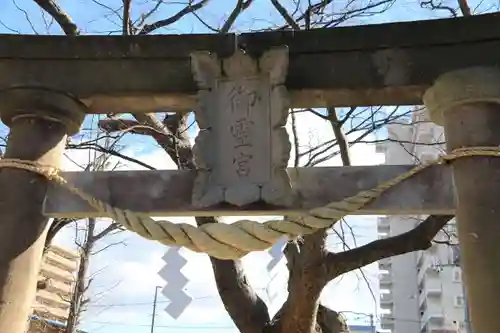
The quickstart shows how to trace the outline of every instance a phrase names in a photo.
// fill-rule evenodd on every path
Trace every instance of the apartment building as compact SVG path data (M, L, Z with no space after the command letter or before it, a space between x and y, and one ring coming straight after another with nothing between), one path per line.
M28 333L56 333L63 332L68 317L71 297L77 268L79 259L78 255L59 246L52 245L48 250L44 257L40 271L38 281L44 284L44 288L38 289L33 305L33 316L30 321L30 328Z
M394 333L467 333L467 317L466 304L461 276L459 247L442 244L434 244L430 249L403 255L379 261L380 306L383 312L381 316L381 327ZM420 111L414 113L411 120L388 126L389 141L378 145L377 151L385 154L387 164L414 164L434 159L444 152L444 134L442 128L429 122L424 113ZM379 218L377 227L380 238L396 235L412 229L423 220L426 216L387 216ZM435 238L453 244L457 244L455 224L453 220Z

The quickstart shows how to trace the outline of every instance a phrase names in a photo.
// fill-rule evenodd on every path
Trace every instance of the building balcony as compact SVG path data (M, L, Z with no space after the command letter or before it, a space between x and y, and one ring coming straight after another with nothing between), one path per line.
M445 318L443 313L444 312L435 310L427 309L421 317L421 329L425 327L426 325L430 326L439 325L443 325L445 321Z
M63 270L70 272L74 272L76 271L78 266L78 262L75 260L71 260L66 258L59 255L54 252L48 251L45 255L45 256L44 260L49 264L53 266L55 266Z
M58 308L52 307L50 305L41 303L37 301L33 306L34 313L39 316L45 319L50 320L54 320L59 321L66 322L68 317L69 311Z
M390 273L380 273L379 276L379 284L381 289L387 289L383 287L383 286L387 287L392 285L392 277Z
M380 295L380 307L383 309L389 310L392 309L393 305L393 297L391 293L383 293L381 294Z
M390 271L391 269L391 262L390 258L386 258L378 261L379 269L381 270L385 270Z
M394 327L394 321L391 313L388 314L383 314L380 316L380 320L381 328L385 330L392 330Z
M66 297L55 294L45 290L39 290L36 294L36 301L40 303L41 304L49 305L51 307L55 308L59 308L63 310L68 310L70 306L70 301L71 300Z
M438 286L434 287L426 287L424 290L426 296L429 297L434 297L441 296L442 294L442 290L441 286Z
M75 278L73 274L67 271L51 265L45 262L44 264L43 262L40 271L40 275L44 276L45 277L54 279L54 280L69 284L72 284L75 280Z
M394 305L391 303L381 303L380 305L380 309L390 311L392 311L390 312L394 311Z
M377 222L377 229L378 233L383 234L389 234L390 232L390 222L388 218L384 217L380 218L379 218Z
M441 277L437 275L432 275L428 274L422 284L423 288L423 290L426 294L435 295L440 295L442 291L442 285L443 281Z
M379 142L375 143L375 152L378 154L385 154L387 150L387 144L384 140L383 142Z
M67 259L77 261L79 257L78 253L75 252L53 244L51 244L49 248L49 251L54 253Z
M61 297L65 297L69 298L69 297L73 291L73 285L71 282L70 284L53 279L42 276L39 276L39 277L38 281L42 281L45 282L45 286L44 290L53 293L60 295Z
M386 303L391 303L393 302L393 298L391 293L382 293L380 296L380 301Z
M428 253L423 253L422 258L419 262L418 268L419 270L417 275L417 279L418 283L421 283L423 279L427 279L429 277L433 278L437 276L442 269L438 263L433 255Z
M432 303L437 302L441 302L442 290L441 288L432 288L430 289L425 289L420 293L419 300L419 307L422 308L426 308L429 302ZM424 305L425 302L425 307Z

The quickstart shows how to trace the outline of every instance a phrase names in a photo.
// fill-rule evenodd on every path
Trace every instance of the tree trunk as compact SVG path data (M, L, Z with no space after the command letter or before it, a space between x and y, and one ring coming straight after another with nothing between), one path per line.
M346 321L341 314L322 305L320 305L318 310L317 317L317 321L319 328L322 333L348 333L350 332Z
M82 311L82 305L88 285L86 281L89 264L89 259L95 242L94 240L94 236L96 220L93 218L89 218L84 242L81 247L80 252L80 257L79 266L71 300L66 329L66 333L75 333L78 325Z
M350 332L345 318L337 312L319 304L316 316L316 323L310 332L313 333L348 333ZM282 325L283 314L287 308L287 304L285 303L265 329L263 333L283 333L285 332ZM293 333L300 332L298 328L288 332Z

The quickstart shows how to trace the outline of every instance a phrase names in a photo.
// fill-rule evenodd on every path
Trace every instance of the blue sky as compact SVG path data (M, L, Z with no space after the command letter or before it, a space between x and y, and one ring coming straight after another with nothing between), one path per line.
M125 242L95 256L91 265L95 280L92 290L94 296L88 311L84 318L83 328L93 333L149 333L154 287L165 283L156 274L163 265L161 258L166 248L158 244L144 240L130 233L124 233L103 240L99 247L118 242ZM168 301L160 295L155 332L184 333L202 332L206 333L225 332L236 333L234 326L226 314L218 297L207 257L203 255L189 253L183 249L184 255L190 259L183 271L191 279L187 288L194 301L184 315L175 321L162 312ZM47 28L41 11L33 1L0 1L0 33L47 34L62 34L56 23ZM378 316L379 312L365 284L351 274L338 281L333 281L323 295L322 301L336 310L361 312ZM115 34L120 28L120 20L105 7L91 0L66 0L57 2L70 15L85 34ZM268 260L267 253L253 253L244 260L251 283L270 306L271 312L276 311L285 296L286 271L282 262L271 275L262 267L262 260ZM373 16L356 18L348 21L349 25L428 19L446 16L447 12L435 12L421 8L416 0L398 0L386 12ZM268 0L255 0L253 5L236 22L232 31L240 32L267 27L284 22ZM127 135L122 142L126 153L142 160L158 168L173 168L172 163L150 138ZM331 129L321 119L301 114L301 142L319 143L332 138ZM210 25L219 27L231 10L236 1L212 0L209 5L197 13ZM376 236L375 217L356 217L349 220L355 231L358 245L373 240ZM196 33L211 32L191 15L186 18L158 32L163 34ZM362 145L352 150L355 164L376 164L384 161L376 155L373 147ZM161 10L149 18L148 22L167 17L183 7L184 1L167 1ZM135 19L153 5L150 0L133 1L132 15ZM475 0L469 2L472 8L477 7L477 12L496 11L497 3ZM74 230L68 229L58 236L57 242L72 247ZM70 158L84 164L89 157L88 152L69 152ZM364 315L346 314L352 323L368 323ZM376 281L377 269L373 264L365 271L372 282ZM267 296L266 291L269 287L279 295L272 302ZM118 8L121 0L104 1L107 7ZM89 129L95 121L95 117L88 117L83 128ZM338 240L331 236L329 245L333 248L338 245ZM333 2L339 11L347 1ZM443 0L445 4L455 5L453 0ZM141 169L136 165L129 165L128 169ZM338 161L329 161L327 165L338 164ZM376 283L371 283L374 290L378 292ZM0 132L6 132L5 127L0 127ZM196 126L190 134L195 135ZM93 130L82 131L93 134ZM283 1L285 5L293 2ZM366 4L368 0L358 2Z

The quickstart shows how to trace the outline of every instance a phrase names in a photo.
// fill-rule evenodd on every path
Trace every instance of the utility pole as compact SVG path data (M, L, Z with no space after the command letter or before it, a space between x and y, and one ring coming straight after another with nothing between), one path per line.
M156 312L156 307L158 294L158 290L162 287L160 286L156 286L155 289L153 307L152 313L151 328L151 333L154 333L155 320Z
M374 322L374 315L372 314L369 315L370 319L370 324L372 331L372 333L376 333Z

